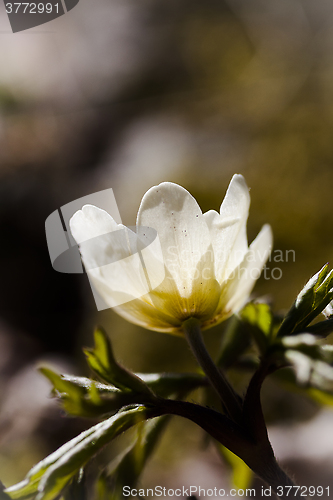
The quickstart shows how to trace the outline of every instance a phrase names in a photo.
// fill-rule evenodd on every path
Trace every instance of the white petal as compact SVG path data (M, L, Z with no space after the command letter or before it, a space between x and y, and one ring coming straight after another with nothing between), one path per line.
M183 336L182 328L179 320L168 314L163 311L157 309L150 304L145 302L140 299L138 299L125 303L121 306L113 308L117 313L128 321L135 324L154 331L177 334Z
M250 246L248 251L240 265L236 268L227 282L226 291L226 295L224 299L225 309L232 312L239 310L245 303L249 296L272 250L273 238L271 229L269 225L264 225L260 232Z
M147 281L143 271L141 259L137 253L118 261L96 268L88 270L87 271L97 290L109 306L112 307L145 295L150 292L150 285Z
M70 227L74 238L80 245L80 251L84 265L97 290L110 307L114 306L141 296L148 293L151 285L147 281L140 256L137 252L138 248L138 238L136 234L121 224L117 224L107 212L91 205L85 205L81 211L76 212L70 221Z
M125 273L121 272L121 279L117 281L117 273L111 273L111 281L104 275L107 273L101 273L100 269L92 269L87 273L91 284L97 292L99 296L103 298L102 304L97 298L96 303L98 310L105 309L105 303L108 308L115 307L134 300L137 298L137 288L134 289L131 281L128 281L127 276L123 277Z
M216 277L221 284L239 263L243 260L248 248L247 244L246 225L249 211L250 201L249 191L246 182L242 175L237 174L233 176L220 209L220 214L212 210L204 214L205 218L210 230L212 243L215 256L215 261Z
M237 216L246 221L247 220L250 203L250 198L249 191L248 187L244 178L241 174L235 174L232 178L229 185L227 192L223 201L220 208L220 213L222 217L233 217Z
M232 250L232 246L235 240L239 227L240 217L226 217L222 218L220 214L213 210L211 210L203 214L209 228L214 256L215 275L219 282L222 283L230 272L228 272L227 265Z
M82 209L76 212L70 220L70 229L73 236L77 243L79 244L84 241L88 240L100 235L108 233L117 229L118 225L110 215L105 211L93 205L85 205Z
M176 184L166 182L150 189L144 196L139 209L137 220L137 226L148 226L157 230L166 267L175 281L180 292L184 296L191 296L193 280L198 264L210 246L210 235L209 230L198 204L188 191ZM214 262L213 251L211 252L210 266L213 270Z
M195 317L203 322L212 318L219 302L221 293L221 289L217 281L211 276L207 275L208 268L204 265L205 255L199 267L204 266L205 271L203 274L205 278L196 279L193 284L192 293L189 297L182 297L172 277L168 272L162 284L149 294L131 302L126 303L115 309L118 313L130 321L150 329L167 332L183 334L182 329L182 325L185 320L191 317Z

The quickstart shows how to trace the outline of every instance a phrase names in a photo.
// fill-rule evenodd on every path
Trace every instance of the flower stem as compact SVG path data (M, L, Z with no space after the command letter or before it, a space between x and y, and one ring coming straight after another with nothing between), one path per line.
M196 359L220 398L225 412L233 421L238 422L241 417L242 411L240 398L233 389L223 374L214 363L207 350L204 344L201 332L199 321L194 318L190 318L183 323L183 327L187 340Z
M267 487L271 487L272 497L276 497L282 500L288 500L292 497L298 499L302 498L306 500L306 497L302 496L301 489L297 490L295 484L292 480L280 467L275 458L274 453L269 442L257 443L247 435L246 430L237 424L232 422L229 418L214 410L195 404L182 401L159 398L156 407L146 410L154 413L146 418L168 414L181 416L194 422L207 432L211 436L238 456L266 483Z

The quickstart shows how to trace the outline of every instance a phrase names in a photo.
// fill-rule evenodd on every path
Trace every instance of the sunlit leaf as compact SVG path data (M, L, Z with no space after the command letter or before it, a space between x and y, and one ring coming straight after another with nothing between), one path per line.
M269 305L264 303L256 303L250 302L244 307L240 313L241 319L250 326L250 331L255 341L258 346L261 353L264 354L266 351L269 344L272 330L273 322L273 316L270 309Z
M318 343L318 339L313 335L309 333L304 333L302 334L298 334L296 335L283 337L281 340L281 345L286 349L292 349L307 355L308 356L313 359L322 359L324 355L324 352L321 347Z
M102 472L96 484L96 493L95 500L121 500L124 498L123 493L123 487L126 486L132 489L136 486L142 472L147 462L155 448L170 418L169 416L163 416L147 422L142 422L136 426L136 434L132 442L113 462L107 469Z
M105 471L102 471L102 472L98 478L95 489L96 490L96 494L95 495L94 500L116 500L114 497L112 490L112 481L111 479Z
M68 375L60 375L46 367L39 370L52 382L54 388L53 392L60 398L64 410L69 414L84 417L97 417L116 412L122 407L130 404L143 402L143 398L138 396L132 392L123 392L114 386L106 385L84 377L76 377Z
M296 375L296 380L298 384L304 387L315 387L321 390L328 391L333 391L333 346L329 345L321 345L321 341L314 335L309 332L300 334L282 337L276 340L270 351L271 358L281 362L287 366L292 366Z
M85 377L80 377L64 374L59 374L48 368L41 368L40 370L51 382L53 386L53 392L59 397L63 407L66 412L72 415L84 417L97 417L116 412L122 407L132 404L144 403L146 398L145 395L127 391L124 392L113 385L105 384L95 381ZM139 377L158 395L164 397L168 397L177 392L188 392L207 383L204 376L197 374L139 374Z
M207 383L206 378L202 375L193 373L137 373L136 375L150 388L156 393L161 396L167 396L177 392L186 392L206 384ZM118 388L110 384L104 384L90 379L86 377L79 377L67 374L62 374L61 378L83 388L86 394L91 388L92 383L98 391L100 397L111 394L121 392Z
M299 351L288 349L284 355L286 360L291 363L295 370L298 383L302 385L312 385L326 391L333 391L333 367L324 361L311 358L305 354Z
M149 411L146 407L140 406L117 413L112 417L92 427L75 438L65 444L53 453L33 467L24 481L5 490L11 499L21 500L36 495L36 500L52 500L56 499L64 488L79 471L101 448L127 429L149 417Z
M169 416L163 416L150 421L141 423L137 428L137 433L135 441L130 449L126 453L115 469L112 471L112 475L114 475L117 486L117 490L121 491L123 486L127 486L134 487L139 479L148 459L154 450L170 418Z
M331 393L315 388L309 388L306 390L306 394L312 399L318 403L322 405L333 406L333 393Z
M114 385L124 391L133 391L139 393L151 394L151 390L147 386L141 379L126 369L117 362L114 357L111 344L109 338L102 328L99 327L95 330L94 335L95 345L94 349L85 349L84 351L87 358L87 361L91 369L104 380Z
M206 377L200 374L184 373L166 373L144 374L139 373L138 375L153 392L163 397L168 397L176 393L186 393L199 387L207 385Z
M278 336L282 336L294 334L304 331L311 322L320 313L321 313L333 298L333 271L328 272L328 264L326 264L320 271L311 278L302 290L297 297L295 302L291 308L282 324Z
M61 398L63 406L66 412L73 415L86 416L95 416L96 412L94 410L95 405L89 402L87 395L87 391L81 386L76 384L69 380L67 380L61 375L48 368L42 367L44 368L40 368L41 373L49 379L53 385L53 390L56 395Z
M290 368L279 370L273 374L273 378L277 381L287 390L302 395L311 399L317 403L321 405L333 406L333 392L326 391L315 387L305 387L298 384L296 375L295 371Z

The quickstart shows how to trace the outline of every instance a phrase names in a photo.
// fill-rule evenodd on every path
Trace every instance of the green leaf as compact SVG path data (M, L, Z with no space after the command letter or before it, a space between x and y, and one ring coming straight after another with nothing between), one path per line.
M306 328L320 312L322 312L333 298L333 270L328 273L328 263L322 269L311 278L302 290L297 297L295 302L291 308L282 324L278 334L280 337L295 334L304 331Z
M271 331L272 325L272 314L269 305L265 303L258 303L250 302L245 306L241 312L241 318L251 324L256 326L264 333L265 337L269 337Z
M123 500L123 485L132 488L136 487L138 481L147 461L153 452L170 417L171 416L163 416L147 422L142 422L136 427L137 431L135 438L129 447L119 456L114 461L107 469L102 472L96 484L96 495L95 500Z
M36 500L55 500L60 494L64 488L79 471L101 448L127 429L151 416L148 408L140 406L135 408L125 410L83 432L78 436L65 444L53 453L33 467L24 481L5 490L11 499L22 500L37 494Z
M96 491L95 500L116 500L112 491L112 481L105 471L102 471L96 483Z
M145 384L160 396L169 396L177 392L190 391L199 387L207 384L206 378L202 375L189 373L137 373L136 375L145 382ZM62 380L68 381L84 389L85 393L89 392L93 383L98 392L100 398L114 393L119 394L121 391L113 385L109 384L104 384L85 377L79 377L66 374L61 375Z
M303 396L311 399L320 405L333 406L333 393L320 389L313 387L304 387L300 386L297 382L296 374L294 370L290 368L285 368L285 369L277 371L271 376L287 390L299 394Z
M54 387L53 392L62 399L63 406L67 413L74 415L87 416L87 413L92 416L87 407L89 402L86 399L86 392L83 387L76 384L69 380L64 379L62 375L60 375L48 368L44 367L40 368L40 372L50 380Z
M273 345L270 347L269 354L273 361L274 356L276 361L280 361L284 359L287 350L293 350L306 355L313 360L320 360L329 364L333 364L333 346L329 345L322 345L320 340L316 336L311 333L306 332L301 334L286 336L281 338L277 338Z
M163 397L169 397L174 394L187 393L199 387L207 385L207 381L206 377L200 374L184 373L167 373L141 374L137 374L156 395Z
M143 398L132 392L123 392L115 387L97 382L84 377L76 377L68 375L60 375L48 368L41 368L40 371L50 380L54 387L53 391L55 395L59 397L62 403L64 410L69 414L76 416L95 418L109 413L114 413L122 407L130 404L143 402Z
M325 391L333 391L333 346L329 345L321 345L320 341L313 334L307 333L301 334L293 335L277 339L270 350L270 357L293 367L295 371L297 383L305 387L313 386Z
M309 333L303 333L295 335L283 337L283 338L276 342L276 347L280 342L285 350L291 349L302 353L308 356L313 359L323 359L324 353L319 343L317 338L313 335Z
M146 399L144 395L126 391L124 392L112 385L100 383L85 377L80 377L64 374L59 374L48 368L41 368L40 371L50 380L53 385L53 391L55 395L59 397L66 412L72 415L84 417L97 417L116 412L122 407L132 404L144 403ZM140 379L144 381L149 388L161 397L170 397L171 395L180 392L188 392L200 386L206 385L207 381L202 375L196 374L139 374Z
M269 305L264 303L256 303L250 302L244 307L240 313L241 319L250 326L250 331L261 353L264 355L270 342L270 341L273 324L273 316L270 309Z
M85 349L84 352L87 358L87 361L91 369L104 380L114 385L124 391L130 391L152 395L151 391L141 379L126 369L115 360L110 342L107 335L102 328L99 327L94 331L95 349Z
M243 460L233 453L228 449L219 443L216 442L218 450L223 458L232 469L232 483L235 488L245 490L250 487L254 475L251 469L247 466Z
M312 399L318 403L322 405L333 406L333 394L330 393L319 389L317 388L309 388L306 390L306 394Z
M326 362L319 359L313 359L299 351L289 349L284 354L285 359L294 367L298 383L306 386L311 385L326 391L333 391L333 367Z
M148 459L150 458L170 418L169 416L163 416L148 422L142 422L137 428L137 435L133 444L130 448L124 455L118 464L112 472L112 476L115 476L116 490L120 494L124 485L134 487L139 479Z

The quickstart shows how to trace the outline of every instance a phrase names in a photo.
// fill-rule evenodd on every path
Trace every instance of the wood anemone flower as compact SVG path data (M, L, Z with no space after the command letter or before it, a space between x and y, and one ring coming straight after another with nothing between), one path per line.
M191 317L199 320L201 328L206 329L222 321L241 308L247 300L272 249L272 233L269 225L264 225L255 240L248 247L246 229L250 201L249 190L242 175L234 175L218 213L213 209L203 214L197 202L186 189L176 184L165 182L148 190L143 198L138 212L136 233L116 223L108 213L92 205L87 205L74 214L70 222L71 231L80 248L82 259L91 280L108 307L114 307L115 311L131 322L151 330L183 335L182 324ZM142 228L156 229L158 238L151 244ZM138 258L138 246L144 249Z

